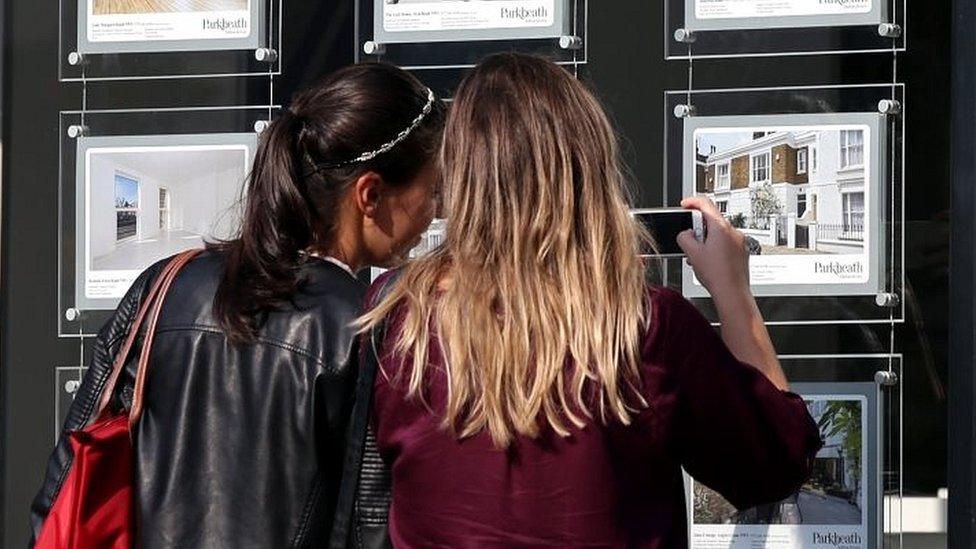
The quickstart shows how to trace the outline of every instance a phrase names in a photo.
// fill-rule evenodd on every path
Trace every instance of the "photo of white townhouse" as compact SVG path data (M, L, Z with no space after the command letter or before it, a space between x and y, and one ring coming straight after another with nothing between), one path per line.
M695 132L696 160L695 191L711 198L731 223L760 244L762 255L801 254L863 254L865 249L868 182L868 170L865 146L869 131L867 127L856 126L832 127L817 126L808 128L702 129Z
M446 221L442 219L433 219L426 231L421 236L420 243L410 251L409 256L412 259L423 257L431 253L444 243L445 237Z

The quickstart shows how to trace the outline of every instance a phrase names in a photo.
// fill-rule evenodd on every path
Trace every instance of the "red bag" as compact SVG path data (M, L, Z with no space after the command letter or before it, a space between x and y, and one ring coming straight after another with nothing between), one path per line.
M154 283L129 330L128 336L114 362L112 371L103 389L99 408L90 425L83 429L69 434L74 457L68 474L51 508L35 545L35 549L128 549L136 544L136 520L134 504L134 450L132 438L142 410L142 397L155 330L165 297L178 272L202 250L192 250L180 254L168 263ZM131 409L128 413L113 414L109 409L116 385L141 328L148 316L149 322L140 354Z

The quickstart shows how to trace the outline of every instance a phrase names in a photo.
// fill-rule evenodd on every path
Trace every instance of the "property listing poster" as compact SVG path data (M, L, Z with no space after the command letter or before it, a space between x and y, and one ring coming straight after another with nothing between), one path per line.
M386 2L383 8L383 27L386 32L449 31L504 29L527 29L539 27L552 27L555 23L556 11L555 0L394 0Z
M763 286L778 294L790 294L789 288L800 286L824 288L868 284L872 279L872 250L879 212L874 208L877 183L870 146L875 136L870 125L837 125L704 127L694 131L694 154L685 168L695 175L685 180L684 194L704 196L712 200L726 219L746 236L750 249L750 273L752 285L762 293ZM700 283L693 278L693 294L704 294Z
M240 208L253 147L238 141L253 138L244 134L235 144L167 145L161 143L179 141L178 137L158 136L158 145L150 145L152 137L140 140L140 145L125 146L125 137L113 138L116 142L105 146L90 146L84 152L82 199L84 213L78 217L78 234L82 235L79 281L82 292L77 299L79 304L94 308L96 304L110 306L123 296L141 272L156 262L188 249L204 247L205 243L233 238L240 223Z
M252 36L252 15L253 3L259 0L82 0L87 2L86 35L90 43L220 40L233 39L246 39Z
M872 540L867 477L869 470L868 446L872 440L868 422L868 399L863 395L819 395L804 397L810 412L820 428L825 444L815 458L812 478L794 494L782 501L750 509L738 510L716 492L692 480L690 494L692 499L690 545L694 549L810 549L828 547L839 549L873 548Z
M870 13L874 3L881 0L694 0L696 17L700 19L746 19L768 17L807 16L832 16Z

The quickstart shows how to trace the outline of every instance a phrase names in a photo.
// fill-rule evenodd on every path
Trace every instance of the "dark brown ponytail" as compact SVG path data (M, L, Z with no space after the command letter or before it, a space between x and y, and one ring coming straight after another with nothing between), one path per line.
M312 246L328 247L333 238L335 213L347 186L368 171L376 172L390 185L410 182L437 153L444 121L444 106L438 101L411 135L390 150L366 162L348 162L393 140L421 113L428 101L428 89L407 72L385 64L364 64L343 69L295 97L290 107L264 131L251 172L239 238L207 246L225 256L225 270L214 301L214 315L232 343L252 342L266 313L290 301L301 286L299 267L305 259L302 252Z

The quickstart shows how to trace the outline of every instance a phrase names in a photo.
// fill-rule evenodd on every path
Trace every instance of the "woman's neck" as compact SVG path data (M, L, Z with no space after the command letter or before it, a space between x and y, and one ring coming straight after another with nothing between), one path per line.
M320 247L312 247L309 251L318 255L331 257L341 262L349 267L353 272L357 272L363 267L364 263L363 254L359 251L360 247L350 242L346 239L337 238L331 245Z
M351 211L346 204L338 213L335 225L327 245L312 247L311 251L334 258L348 266L354 272L358 272L367 262L362 235L362 219L355 211Z

